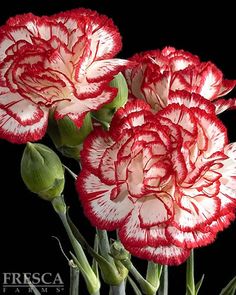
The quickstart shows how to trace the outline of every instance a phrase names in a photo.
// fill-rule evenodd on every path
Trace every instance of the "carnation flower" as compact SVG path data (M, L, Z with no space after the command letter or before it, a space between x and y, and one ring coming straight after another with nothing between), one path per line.
M215 108L211 102L197 94L184 91L176 91L169 94L169 105L156 114L152 113L150 106L141 100L134 100L126 104L124 108L118 110L113 119L109 131L98 128L91 133L85 142L81 155L82 165L82 170L77 179L77 189L86 215L93 225L101 229L112 230L117 229L121 242L130 253L142 258L163 264L176 265L186 260L192 248L203 246L213 242L217 233L227 226L234 217L236 180L236 143L228 144L227 133L224 126L215 114Z
M38 140L44 135L47 125L49 110L54 109L55 119L59 119L68 116L80 127L87 112L96 110L113 99L116 95L117 90L109 86L109 83L117 73L124 69L128 62L120 59L111 59L121 50L121 39L118 30L110 19L93 11L82 9L78 9L61 13L48 17L38 17L32 14L19 15L8 20L5 26L0 28L0 131L0 137L13 142L20 143Z
M170 90L184 90L199 94L205 98L212 101L216 107L216 113L218 114L229 108L232 108L236 106L235 99L231 100L217 99L227 94L234 88L236 81L234 80L225 80L221 71L211 62L201 62L197 56L182 50L177 50L172 47L167 47L162 50L156 50L143 52L139 54L135 54L130 60L137 62L137 65L131 69L126 69L125 74L129 87L130 97L139 98L144 100L149 104L150 104L153 110L158 111L170 103L168 98Z

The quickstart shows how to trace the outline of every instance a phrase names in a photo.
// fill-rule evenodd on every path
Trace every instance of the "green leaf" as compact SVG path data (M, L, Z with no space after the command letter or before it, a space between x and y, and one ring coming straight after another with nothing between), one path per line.
M221 295L235 295L236 291L236 275L227 285L225 288L223 288L220 294Z
M196 290L196 295L197 295L202 285L205 275L203 274L201 278L198 283L197 283L195 288Z
M102 275L103 279L107 284L114 285L118 285L122 282L124 278L122 276L118 271L115 265L112 264L99 254L89 245L85 239L81 234L78 229L74 224L69 217L68 213L67 215L67 219L74 236L79 241L81 245L97 262L101 270Z
M137 285L134 281L129 275L128 277L128 281L132 287L134 291L134 294L137 295L142 295L142 293L139 289Z
M96 259L93 258L92 267L92 268L94 272L97 277L98 279L99 277L98 264L96 260ZM96 233L94 241L94 251L98 253L99 248L98 237Z
M193 291L189 285L186 286L187 290L187 295L195 295L194 289Z
M157 264L151 261L148 261L148 266L146 276L146 280L150 283L158 290L158 289L160 285L160 280L162 272L163 265Z

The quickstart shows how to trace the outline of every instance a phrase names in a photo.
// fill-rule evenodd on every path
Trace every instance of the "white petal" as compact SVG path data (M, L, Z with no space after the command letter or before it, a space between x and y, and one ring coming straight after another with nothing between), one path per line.
M175 226L181 229L190 230L204 226L204 224L209 224L215 217L218 213L220 206L220 202L219 198L207 197L200 195L193 198L185 196L181 197L181 204L182 208L176 206L176 212L175 210L174 220ZM185 207L187 209L181 209Z
M31 125L38 122L44 115L44 113L37 105L33 103L29 100L25 99L17 93L14 93L8 92L4 94L0 94L0 109L2 109L16 120L21 124L24 126L29 125Z
M188 248L204 246L214 241L215 237L215 234L208 232L204 233L200 231L186 232L184 232L174 227L169 226L167 229L167 236L170 241L174 244L179 247Z
M65 101L67 102L61 102L57 105L55 113L55 118L58 119L62 118L67 115L76 123L79 128L82 124L83 120L85 114L90 111L99 109L103 104L110 102L111 99L114 98L115 93L111 90L104 90L98 97L90 98L85 99L81 100L75 98L71 99L71 102Z
M227 142L227 133L226 129L220 120L215 117L216 116L211 116L207 114L199 109L195 111L195 116L199 121L199 125L201 126L204 131L204 133L207 138L207 145L208 145L207 149L204 153L204 156L207 157L215 153L216 152L222 151L224 147Z
M214 101L215 109L216 107L215 112L217 114L219 114L225 111L226 110L231 109L235 109L236 107L236 98L232 98L234 99L220 99L216 101Z
M190 254L190 250L188 249L178 247L174 245L167 245L169 246L164 246L152 247L148 246L144 247L134 247L126 246L129 252L135 256L142 258L142 259L154 261L156 263L167 265L178 265L182 263L187 259Z
M140 221L138 216L139 214L140 207L142 203L143 202L137 202L133 205L135 206L131 213L126 220L124 225L119 229L119 234L121 241L125 245L135 246L139 246L141 247L147 245L147 241L148 237L147 236L148 228L141 228L140 225Z
M113 76L122 70L124 66L126 66L129 62L130 61L119 59L111 59L109 60L101 60L93 62L87 69L86 74L87 79L90 81L98 81L108 77L108 78Z
M84 147L81 154L81 160L82 166L86 167L87 165L94 171L96 171L99 167L105 151L114 144L113 140L109 137L107 133L101 129L96 129L96 132L90 134L89 139L84 142Z
M8 140L14 143L25 143L28 141L36 141L42 138L44 135L46 131L48 118L48 111L44 110L44 116L40 118L40 120L32 125L28 125L24 126L17 121L12 117L7 114L4 110L0 109L0 137Z
M212 64L208 63L204 70L200 73L201 81L199 86L198 93L204 97L210 100L216 98L220 90L222 82L222 73Z
M84 206L85 214L89 217L90 221L100 228L112 230L118 228L122 224L129 214L133 208L133 204L129 198L128 199L128 194L122 194L113 200L111 198L112 190L116 188L115 186L103 184L98 177L84 169L79 175L77 179L77 188L82 202Z
M170 219L172 215L173 205L171 200L168 196L163 193L164 194L160 194L160 198L158 198L154 196L147 197L143 199L143 203L141 207L139 216L141 225L146 227L155 225L166 222Z

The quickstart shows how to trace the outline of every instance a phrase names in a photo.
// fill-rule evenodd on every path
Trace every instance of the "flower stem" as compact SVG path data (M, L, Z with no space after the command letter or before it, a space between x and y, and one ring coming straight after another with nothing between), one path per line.
M54 209L58 215L65 229L70 240L70 241L75 253L76 261L75 261L85 280L90 295L91 294L99 294L100 284L100 283L98 279L92 269L82 248L82 247L73 234L73 233L68 222L66 214L66 206L64 200L62 196L60 196L52 200L52 204Z
M79 277L80 273L78 268L75 265L71 264L70 267L70 293L68 294L73 295L79 295Z
M160 286L158 291L158 295L168 295L168 266L166 265L164 265L162 270L162 274L160 280Z
M77 258L83 268L86 272L90 272L91 270L90 266L88 262L84 252L81 246L77 240L75 238L70 228L65 215L63 214L58 214L63 224L69 238L76 255Z
M162 271L162 267L164 266L155 263L151 261L149 261L148 264L147 272L146 276L146 280L156 288L157 291L160 285L160 279Z
M128 269L135 279L138 282L143 293L143 294L150 295L154 295L156 292L156 290L152 284L151 284L145 279L143 277L138 271L132 263L130 259L124 259L126 260L121 260L121 263Z
M110 286L110 290L109 295L124 295L126 294L125 287L125 281L123 280L120 285L114 286Z
M194 252L195 251L191 250L191 253L187 261L186 278L186 295L195 295L196 293L195 287L194 272Z
M113 259L110 254L111 250L110 251L110 246L108 238L107 231L105 230L101 230L97 229L97 232L99 244L99 249L102 256L114 266L115 266L114 260Z

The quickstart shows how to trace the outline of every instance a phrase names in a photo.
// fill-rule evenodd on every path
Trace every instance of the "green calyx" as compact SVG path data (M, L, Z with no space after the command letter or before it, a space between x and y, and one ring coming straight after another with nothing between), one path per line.
M110 123L114 114L119 108L124 106L127 101L128 97L128 89L126 81L122 73L118 73L110 83L110 86L118 89L117 95L116 96L113 100L113 101L108 104L104 105L102 108L97 111L93 113L93 115L97 120L105 125Z
M21 161L21 175L24 182L28 189L33 192L37 194L42 198L50 201L56 197L60 196L63 191L64 187L64 170L60 160L56 153L46 146L42 144L36 143L27 143Z
M51 112L49 118L48 133L57 149L65 156L70 157L78 160L80 156L80 152L82 148L82 144L85 139L92 130L93 129L92 125L91 116L89 112L85 117L82 125L79 129L72 120L66 115L63 119L55 120L54 118L54 114L55 113Z

